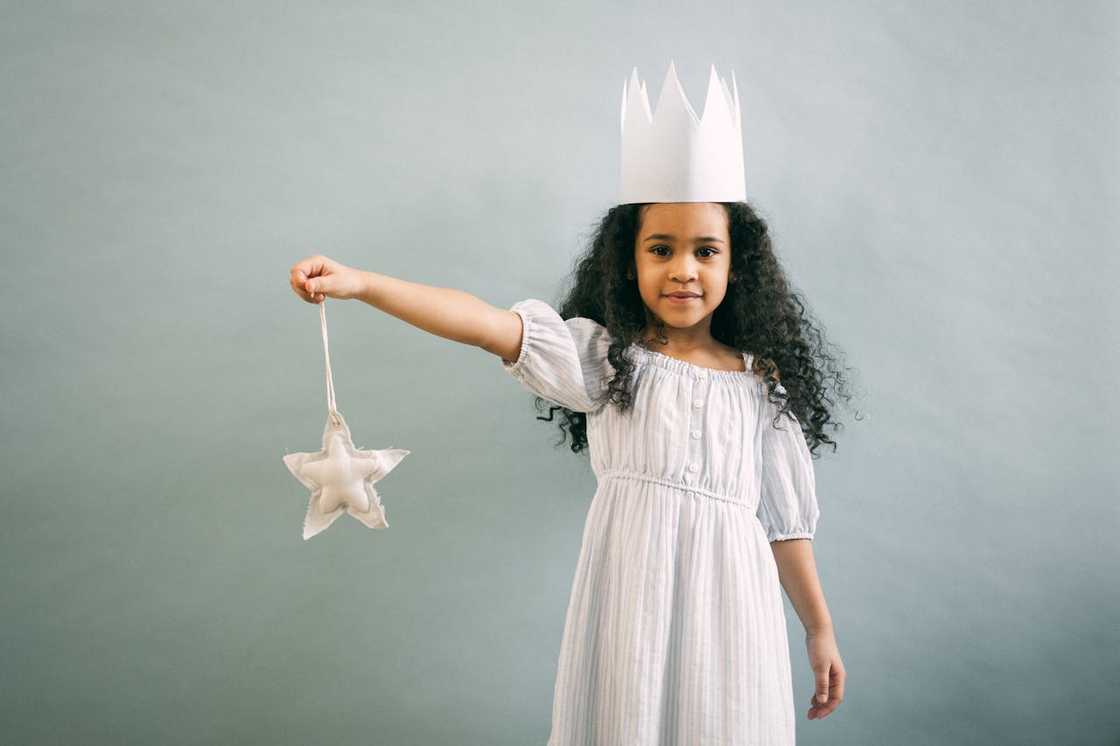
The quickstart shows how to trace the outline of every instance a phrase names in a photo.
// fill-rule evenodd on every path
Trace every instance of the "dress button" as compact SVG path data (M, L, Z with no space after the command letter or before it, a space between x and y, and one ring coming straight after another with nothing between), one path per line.
M691 433L691 437L695 439L699 439L701 435L701 431L699 430L693 430Z
M703 399L697 399L693 401L693 406L696 408L702 407L704 402Z
M693 463L688 466L689 471L693 472L697 472L699 468L698 464Z

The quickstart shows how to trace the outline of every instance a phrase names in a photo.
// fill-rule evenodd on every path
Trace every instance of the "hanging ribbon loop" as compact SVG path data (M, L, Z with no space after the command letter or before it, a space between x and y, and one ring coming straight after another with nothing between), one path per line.
M320 318L325 360L328 415L337 426L341 424L340 417L337 408L329 354L328 335L325 314L326 297L320 303Z

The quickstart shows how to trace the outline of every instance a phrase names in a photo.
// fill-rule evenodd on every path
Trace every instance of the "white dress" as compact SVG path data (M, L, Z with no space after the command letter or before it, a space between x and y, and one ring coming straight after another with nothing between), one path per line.
M813 537L819 514L812 461L803 434L794 420L782 418L779 430L770 425L776 407L765 400L763 380L749 370L750 354L744 354L747 371L718 371L632 345L634 409L622 414L606 400L605 385L614 372L605 358L610 339L606 328L587 318L562 319L548 303L528 298L511 307L524 321L519 359L500 364L529 391L587 416L588 452L598 485L590 504L571 590L559 656L549 746L790 746L795 743L795 720L786 619L770 540Z

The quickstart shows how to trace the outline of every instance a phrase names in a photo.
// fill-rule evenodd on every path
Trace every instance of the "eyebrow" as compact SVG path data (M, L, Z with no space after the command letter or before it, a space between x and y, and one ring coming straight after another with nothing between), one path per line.
M668 240L672 241L676 240L676 237L670 234L654 234L647 237L644 241L657 240ZM692 239L696 242L711 242L724 243L721 239L711 236L703 236Z

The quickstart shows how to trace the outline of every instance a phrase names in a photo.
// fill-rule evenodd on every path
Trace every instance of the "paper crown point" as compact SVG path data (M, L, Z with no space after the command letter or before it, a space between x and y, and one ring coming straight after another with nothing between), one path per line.
M619 204L655 202L731 202L746 200L739 95L733 70L731 87L717 75L715 64L711 65L703 115L698 118L677 76L675 62L671 60L654 109L651 113L646 85L634 67L628 81L624 81L620 117L621 152Z

